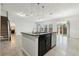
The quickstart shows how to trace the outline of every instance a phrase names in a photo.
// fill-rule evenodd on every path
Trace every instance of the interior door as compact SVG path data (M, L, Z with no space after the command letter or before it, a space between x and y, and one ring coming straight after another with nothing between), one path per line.
M51 42L52 34L50 33L51 34L46 34L46 38L45 36L46 42L46 50L47 52L50 48L51 50Z

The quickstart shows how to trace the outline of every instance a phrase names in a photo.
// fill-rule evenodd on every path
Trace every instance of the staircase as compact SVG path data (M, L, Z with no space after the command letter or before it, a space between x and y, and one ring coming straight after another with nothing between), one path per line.
M8 40L8 18L4 16L1 16L1 40Z

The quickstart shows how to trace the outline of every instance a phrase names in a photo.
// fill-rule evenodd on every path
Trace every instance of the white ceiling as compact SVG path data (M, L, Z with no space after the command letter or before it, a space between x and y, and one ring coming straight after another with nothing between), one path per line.
M39 5L36 3L3 3L2 5L2 9L4 9L8 11L8 12L19 13L21 12L26 14L28 16L32 16L37 17L37 16L41 18L43 18L47 16L52 15L52 17L57 17L61 14L61 17L64 13L65 14L69 15L68 14L70 15L75 13L79 13L78 9L79 11L79 4L77 3L40 3ZM44 8L41 7L44 6ZM74 12L73 13L73 11L74 11ZM70 13L72 14L69 14ZM57 15L58 16L56 16L56 15Z

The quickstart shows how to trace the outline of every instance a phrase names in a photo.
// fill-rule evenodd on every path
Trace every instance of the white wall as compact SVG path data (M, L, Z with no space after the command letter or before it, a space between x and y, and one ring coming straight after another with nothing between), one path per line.
M74 16L66 18L66 19L70 21L70 37L75 38L79 38L79 15L75 15L77 16Z
M7 16L6 12L3 8L0 2L0 16Z
M1 16L7 16L7 15L5 10L1 10Z
M6 11L2 9L2 6L1 8L1 14L0 15L3 16L7 16Z
M10 12L8 12L8 17L10 21L10 22L14 22L16 26L16 33L17 35L21 35L21 32L32 32L34 25L36 19L33 17L20 17L20 16ZM2 16L6 16L7 15L5 10L0 9L1 10L1 14L0 15ZM1 5L0 3L0 7L1 9Z
M21 17L15 14L11 13L9 13L9 19L10 21L15 23L16 27L16 33L17 35L21 35L21 32L32 32L34 26L35 20L35 18L33 17Z

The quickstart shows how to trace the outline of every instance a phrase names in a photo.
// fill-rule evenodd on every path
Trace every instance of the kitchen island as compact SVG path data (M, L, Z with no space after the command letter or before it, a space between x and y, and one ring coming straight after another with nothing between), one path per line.
M53 47L56 45L56 40L55 38L52 42L53 37L52 39L53 34L52 36L53 33L29 33L21 32L22 36L22 50L26 55L33 56L41 56L45 54L47 52ZM54 42L54 40L55 40L55 41ZM53 44L52 45L52 43L53 43Z

